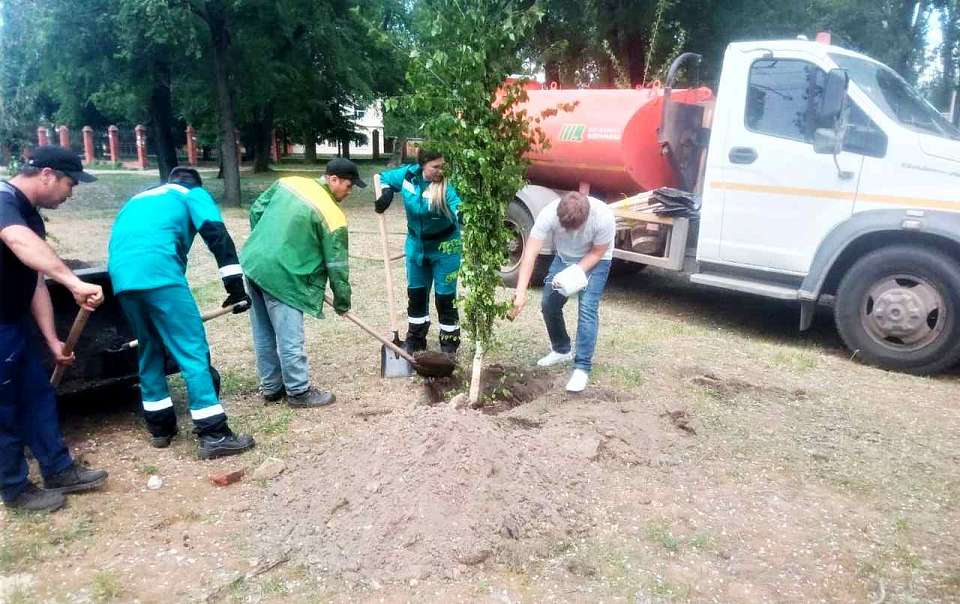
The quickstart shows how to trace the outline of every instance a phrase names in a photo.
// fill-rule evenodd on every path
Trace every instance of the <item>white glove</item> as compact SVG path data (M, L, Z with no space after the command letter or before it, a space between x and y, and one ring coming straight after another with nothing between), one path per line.
M554 290L560 293L566 297L570 297L580 292L587 286L588 282L587 276L578 264L573 264L562 271L556 274L551 284Z

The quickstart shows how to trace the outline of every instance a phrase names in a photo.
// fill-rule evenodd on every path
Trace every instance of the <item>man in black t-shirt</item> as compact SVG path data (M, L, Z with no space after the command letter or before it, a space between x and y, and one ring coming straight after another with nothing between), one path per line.
M64 494L97 488L106 481L106 471L86 469L74 463L64 442L59 426L55 394L31 337L31 316L36 323L56 363L66 365L74 361L73 355L64 355L62 342L55 331L53 306L44 279L45 275L65 286L80 306L92 311L103 302L102 288L79 279L62 261L45 241L45 227L37 208L55 209L69 198L76 183L96 180L83 170L79 157L70 151L52 146L42 146L35 149L16 177L0 183L0 341L0 493L5 506L31 511L53 511L65 504ZM40 489L29 481L23 446L28 446L39 463L45 489Z

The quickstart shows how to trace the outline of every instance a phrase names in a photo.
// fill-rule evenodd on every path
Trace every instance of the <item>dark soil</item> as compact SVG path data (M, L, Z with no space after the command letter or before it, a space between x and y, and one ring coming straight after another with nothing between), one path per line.
M486 414L496 415L529 402L559 387L561 378L557 374L538 368L533 369L497 364L485 368L482 375L480 402L476 407ZM470 374L460 371L449 377L429 379L425 384L431 403L439 403L469 389Z

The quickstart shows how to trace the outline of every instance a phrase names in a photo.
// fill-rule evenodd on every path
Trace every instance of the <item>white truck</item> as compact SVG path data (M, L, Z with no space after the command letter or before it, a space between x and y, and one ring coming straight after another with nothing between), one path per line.
M508 207L508 224L515 233L508 264L501 273L507 285L513 284L526 237L538 212L564 191L579 189L615 204L619 225L614 261L685 272L694 283L794 302L800 307L799 329L809 328L817 304L832 302L838 332L861 362L921 375L942 371L960 360L960 132L891 69L864 55L832 45L820 35L817 41L797 40L733 43L726 50L716 95L707 89L671 90L679 70L697 65L701 57L688 53L674 60L666 86L631 90L530 90L529 111L575 101L576 107L544 121L552 146L530 157L529 183ZM688 217L667 217L649 211L650 191L667 185L694 193L700 209Z

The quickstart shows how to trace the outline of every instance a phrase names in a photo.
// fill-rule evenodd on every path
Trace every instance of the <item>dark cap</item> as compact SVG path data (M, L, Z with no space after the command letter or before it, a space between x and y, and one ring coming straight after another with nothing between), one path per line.
M348 159L340 158L335 158L326 163L326 175L332 175L351 180L354 186L361 188L366 188L366 183L360 177L358 168L356 164Z
M72 178L76 183L97 181L96 177L84 171L80 157L75 153L67 149L52 145L37 146L31 153L26 163L29 166L37 168L48 168L64 173Z

